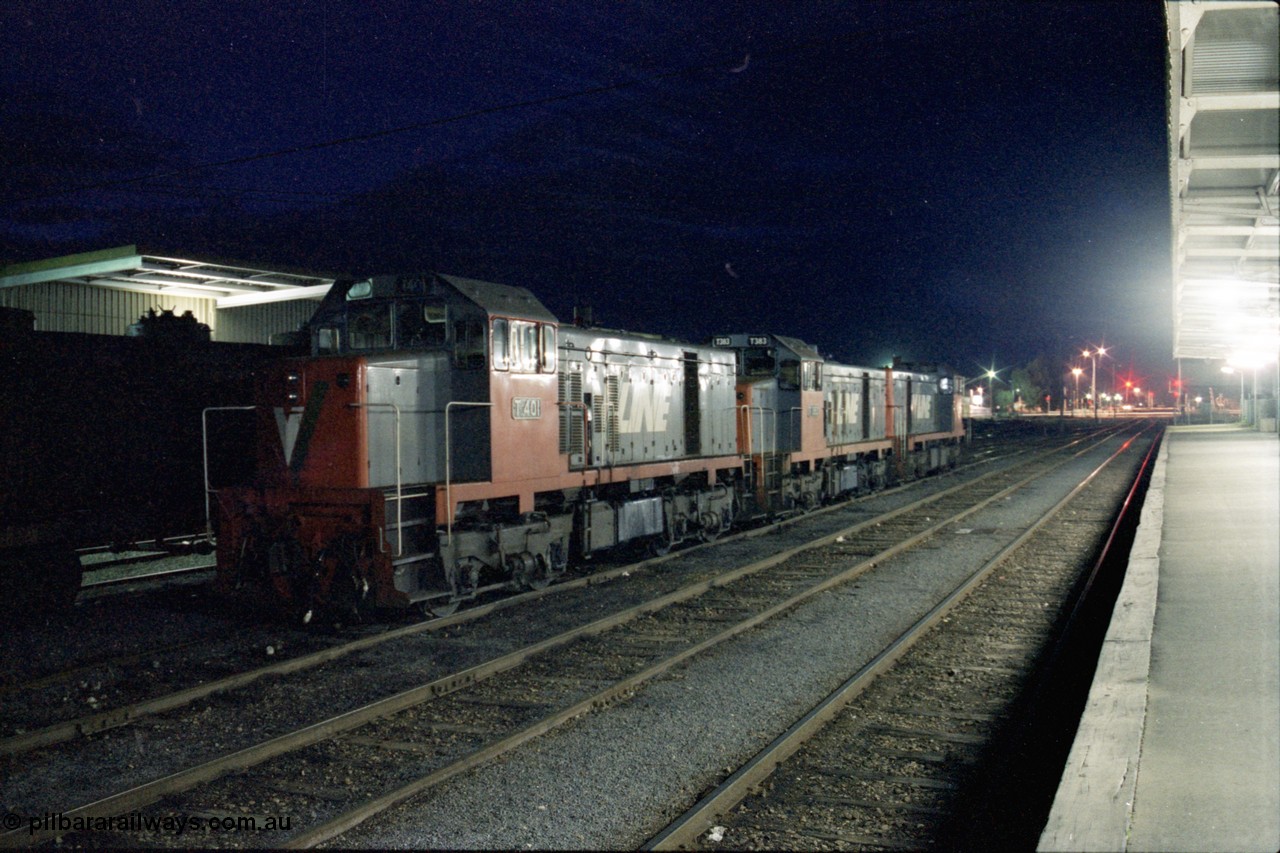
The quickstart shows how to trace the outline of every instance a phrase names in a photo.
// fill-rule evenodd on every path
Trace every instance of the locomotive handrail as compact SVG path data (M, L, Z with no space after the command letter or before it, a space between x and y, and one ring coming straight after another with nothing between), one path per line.
M748 450L749 454L754 452L754 448L751 442L750 427L750 412L760 412L760 422L761 454L771 454L777 452L777 411L769 407L743 405L738 408L748 409ZM773 413L773 428L771 436L765 429L765 412ZM772 441L772 447L768 446L770 437Z
M746 434L745 451L739 455L746 457L754 456L754 449L751 416L751 412L759 412L761 423L760 432L762 440L761 454L776 452L776 418L774 425L774 450L767 449L765 445L764 412L770 412L776 414L775 410L771 408L742 404L731 407L724 411L734 411L740 414L746 412Z
M465 407L479 407L492 408L493 402L450 401L445 408L445 468L446 504L447 544L452 545L452 522L454 515L454 508L451 497L451 461L450 416L452 408L456 406Z
M401 410L398 404L390 402L375 402L371 403L351 403L347 405L352 408L365 408L388 407L394 409L395 419L395 453L396 487L395 499L397 510L397 543L396 552L393 556L398 558L403 555L403 504L401 458ZM379 550L383 551L383 537L379 537Z
M734 424L735 436L738 429L738 418L746 410L746 423L745 427L746 433L745 451L739 453L738 455L748 460L752 452L752 438L749 408L746 404L732 406L721 411L735 411L735 422Z
M243 406L209 407L202 409L202 447L203 469L204 499L206 514L206 536L212 539L213 533L211 520L210 495L214 490L209 481L209 461L208 450L207 417L208 413L214 411L248 411L258 409L257 405Z
M797 414L805 411L805 406L793 406L788 409L789 420L792 416L796 416L795 421L793 438L794 446L798 448L803 447L802 438L804 418L803 414Z

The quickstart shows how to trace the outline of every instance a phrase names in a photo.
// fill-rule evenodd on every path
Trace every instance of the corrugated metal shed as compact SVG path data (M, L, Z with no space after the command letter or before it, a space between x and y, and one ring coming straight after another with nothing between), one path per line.
M1165 2L1169 51L1170 178L1173 226L1174 358L1219 359L1254 365L1275 360L1280 352L1280 177L1280 4L1275 1L1232 0L1228 2Z
M31 310L36 314L37 329L122 334L148 310L171 310L180 315L187 311L211 329L215 340L266 343L272 334L293 331L309 319L317 304L334 282L331 277L301 273L267 270L140 253L134 245L0 268L0 305Z

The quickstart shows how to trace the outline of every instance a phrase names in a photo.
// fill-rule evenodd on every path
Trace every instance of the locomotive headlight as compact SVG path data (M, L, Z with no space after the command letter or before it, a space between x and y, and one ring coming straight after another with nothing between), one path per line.
M285 375L285 398L288 403L297 403L300 399L300 393L301 377L299 373L295 372L291 372Z

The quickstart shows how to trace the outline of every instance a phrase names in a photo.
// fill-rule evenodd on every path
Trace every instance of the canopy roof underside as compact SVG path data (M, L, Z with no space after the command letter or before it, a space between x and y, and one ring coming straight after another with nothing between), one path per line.
M1275 1L1177 2L1165 2L1169 42L1169 130L1173 247L1173 357L1244 361L1274 360L1280 350L1280 132L1280 74L1278 68L1280 4Z

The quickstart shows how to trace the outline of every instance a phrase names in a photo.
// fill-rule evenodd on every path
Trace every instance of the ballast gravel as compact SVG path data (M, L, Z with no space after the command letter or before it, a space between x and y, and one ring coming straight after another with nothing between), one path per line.
M333 847L467 849L633 849L641 845L871 658L957 584L1058 501L1114 448L1111 443L1067 464L1014 498L997 503L942 534L940 539L886 562L861 578L694 660L637 692L631 700L583 718L506 756L415 798L330 842Z

